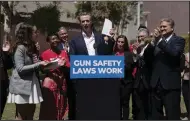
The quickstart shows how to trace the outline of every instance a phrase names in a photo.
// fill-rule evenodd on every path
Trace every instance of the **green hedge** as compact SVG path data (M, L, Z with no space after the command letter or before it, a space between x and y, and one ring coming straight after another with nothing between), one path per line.
M188 34L186 35L181 36L185 39L185 47L184 51L187 52L189 52L189 35Z

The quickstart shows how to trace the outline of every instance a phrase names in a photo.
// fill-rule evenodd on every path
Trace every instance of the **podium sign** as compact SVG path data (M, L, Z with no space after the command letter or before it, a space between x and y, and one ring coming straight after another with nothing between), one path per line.
M70 62L71 66L70 71L70 77L71 79L84 78L82 79L89 78L124 78L124 56L95 56L71 55L70 58Z

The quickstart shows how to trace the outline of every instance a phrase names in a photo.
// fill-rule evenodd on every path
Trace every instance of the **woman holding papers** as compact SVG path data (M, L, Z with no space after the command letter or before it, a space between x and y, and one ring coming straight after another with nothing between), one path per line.
M134 65L133 57L132 53L130 51L128 41L126 37L127 36L121 35L117 37L116 42L114 47L114 51L115 55L120 56L124 56L125 58L125 77L121 79L121 98L120 96L121 102L121 119L126 120L130 119L129 118L129 107L130 95L132 94L133 88L133 78L132 74L133 70L133 63Z
M8 103L15 103L16 105L16 120L33 120L35 109L36 104L37 104L43 101L42 95L41 92L39 80L36 73L38 70L40 66L44 66L48 64L49 63L45 61L41 61L37 60L36 63L33 58L33 55L37 55L38 51L35 45L36 33L32 26L29 25L24 23L20 23L22 24L17 25L15 35L16 33L16 40L11 49L13 53L14 57L13 58L14 65L12 73L12 76L10 77L9 94L8 99Z
M59 43L58 37L56 35L52 34L47 37L47 42L49 43L50 47L51 48L43 52L41 56L42 60L50 61L50 64L46 67L42 69L46 76L43 82L42 87L42 91L44 100L41 104L40 114L39 119L42 120L60 120L64 119L64 115L67 113L68 109L66 93L67 89L66 80L67 80L69 75L68 70L70 66L69 60L67 54L65 50L61 50L57 48L57 47Z

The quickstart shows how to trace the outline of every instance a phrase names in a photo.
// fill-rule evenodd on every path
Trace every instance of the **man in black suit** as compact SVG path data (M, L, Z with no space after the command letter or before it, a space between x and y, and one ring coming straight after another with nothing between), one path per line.
M73 85L73 84L70 79L69 77L69 73L68 72L67 83L67 96L69 107L69 111L68 116L69 120L74 120L75 118L75 91ZM66 28L64 27L60 27L58 32L57 32L60 42L58 45L58 49L63 50L65 50L68 54L69 57L69 51L68 36L68 32Z
M174 25L175 25L173 20L168 18L165 18L160 21L160 27L156 28L154 33L155 39L149 45L145 51L145 53L148 52L153 52L152 57L152 74L150 82L152 90L151 92L152 112L151 119L154 120L158 120L163 118L163 105L165 108L166 114L166 118L169 120L180 120L180 105L181 83L180 62L180 58L184 50L185 42L185 40L181 37L175 35L174 32Z
M60 40L60 44L58 46L59 49L62 50L64 49L65 50L68 52L69 51L68 38L68 33L66 28L64 27L60 27L58 32L58 36Z
M9 42L5 43L3 46L3 50L1 44L0 45L0 84L1 90L0 94L1 94L0 96L1 100L0 98L1 104L1 113L0 120L2 117L3 112L4 110L4 106L5 108L8 93L9 81L8 77L7 70L13 67L13 63L11 57L8 53L9 49L10 49L10 45L7 43Z
M144 55L144 51L148 45L148 44L146 41L146 40L149 36L149 32L147 28L140 28L138 31L138 41L140 42L136 50L136 61L135 65L137 69L135 76L134 83L133 100L133 119L136 120L143 120L148 119L149 110L150 102L149 104L149 99L150 85L149 84L151 72L151 66L149 63L149 57L148 59L146 55Z
M114 79L78 79L76 80L71 80L76 83L75 84L76 94L76 119L79 120L103 120L120 119L120 104L119 91L120 87L119 78L118 80ZM109 55L113 53L113 49L114 41L108 37L97 33L94 29L93 31L92 20L91 15L88 13L84 12L79 15L79 20L82 30L80 34L70 41L70 55L87 55L91 56L98 55Z

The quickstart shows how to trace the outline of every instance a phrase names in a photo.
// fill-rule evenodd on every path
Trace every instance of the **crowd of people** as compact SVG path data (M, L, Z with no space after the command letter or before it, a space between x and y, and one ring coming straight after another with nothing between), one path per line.
M6 103L13 103L16 105L15 120L33 120L34 113L36 108L36 104L40 104L39 120L67 120L67 114L69 120L128 120L130 112L128 108L132 107L133 120L157 120L164 119L164 115L168 120L180 120L180 114L181 88L182 90L184 99L188 114L189 112L188 103L189 99L189 53L184 54L185 41L183 37L177 36L174 32L174 28L175 24L173 20L169 18L164 18L160 20L160 26L154 30L151 40L149 40L150 36L148 28L144 27L139 27L137 35L137 41L130 45L126 35L120 35L116 36L114 29L110 29L110 36L99 34L93 27L93 22L90 14L86 12L82 12L78 17L81 27L81 33L68 41L68 33L66 28L60 27L56 33L49 33L46 40L50 48L39 54L40 47L37 40L37 27L24 23L20 23L16 26L15 33L16 39L12 41L7 37L0 49L0 55L1 95L1 118ZM91 56L98 55L107 55L124 56L125 60L125 77L120 79L114 79L110 78L102 79L103 78L95 79L70 79L70 55L87 55ZM49 63L58 61L58 65L51 67ZM7 70L12 69L11 77L8 77ZM45 75L41 83L41 72ZM132 106L130 106L130 99L132 96ZM166 109L164 114L163 107Z

